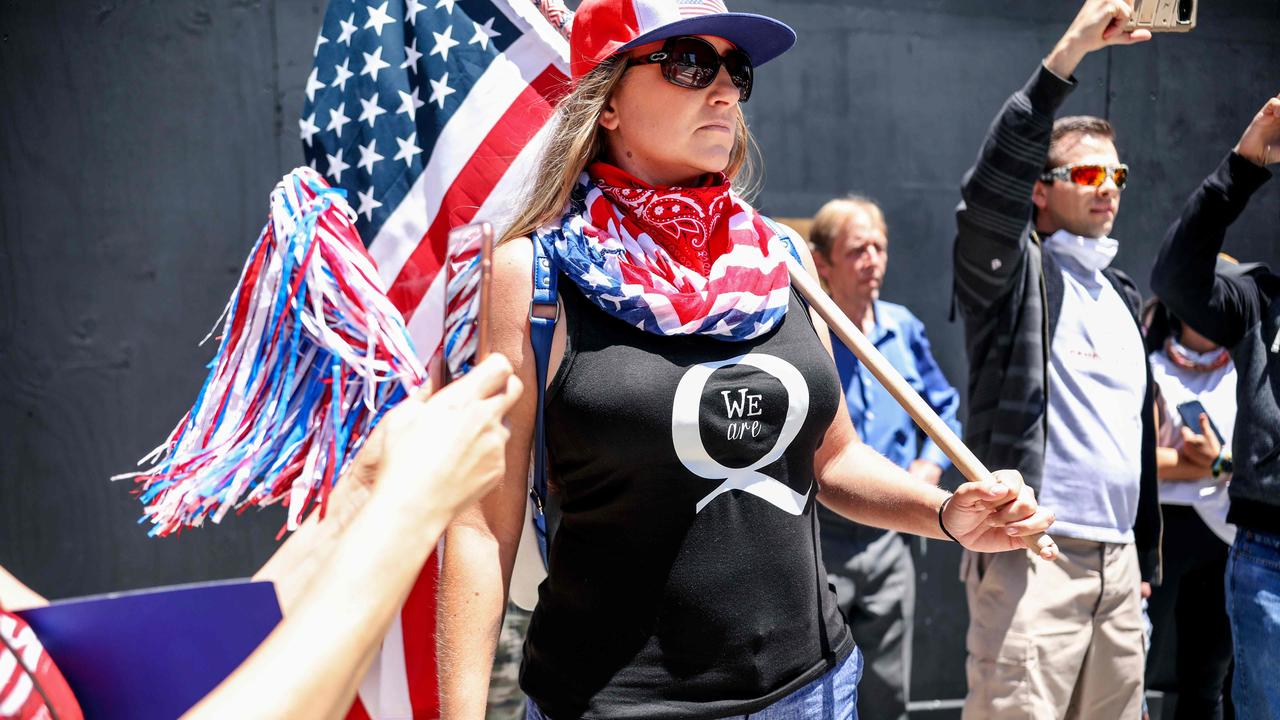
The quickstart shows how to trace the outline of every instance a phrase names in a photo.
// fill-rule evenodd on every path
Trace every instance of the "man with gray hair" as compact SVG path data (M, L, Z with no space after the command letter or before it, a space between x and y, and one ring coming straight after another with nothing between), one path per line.
M823 559L855 641L864 654L865 673L857 691L860 717L905 720L909 686L916 574L907 543L895 532L854 524L819 505ZM878 299L889 259L887 229L882 210L870 199L855 196L829 201L815 216L810 235L816 267L834 301L958 435L958 393L946 380L933 357L922 322L905 307ZM936 485L950 461L933 441L923 437L908 414L833 333L833 351L851 420L862 440L913 475Z

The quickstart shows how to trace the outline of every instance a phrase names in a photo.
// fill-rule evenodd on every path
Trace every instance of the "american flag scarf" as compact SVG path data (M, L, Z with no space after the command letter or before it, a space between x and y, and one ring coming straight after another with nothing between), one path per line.
M563 220L535 232L535 241L591 302L613 316L644 331L660 335L705 335L730 342L752 339L771 331L785 315L789 299L788 254L799 259L790 239L779 233L720 177L704 188L646 187L617 168L597 163L581 176Z

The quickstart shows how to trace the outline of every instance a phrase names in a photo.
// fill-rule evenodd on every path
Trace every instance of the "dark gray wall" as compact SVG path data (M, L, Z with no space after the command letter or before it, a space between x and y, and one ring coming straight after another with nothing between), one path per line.
M168 540L148 540L127 484L106 481L162 440L195 395L211 350L195 346L218 314L265 215L267 193L281 174L301 161L296 122L324 2L320 0L169 0L162 2L3 0L0 14L0 561L52 597L248 574L269 554L283 513L271 509ZM796 26L802 40L797 50L761 70L749 115L767 161L762 208L779 216L809 216L828 198L857 190L883 202L891 228L891 261L885 297L909 305L927 323L940 362L953 381L963 385L965 367L959 326L947 323L955 189L998 105L1032 70L1079 6L1074 0L864 0L841 2L738 0L733 9L770 13ZM1081 85L1064 112L1107 115L1118 125L1122 155L1134 170L1114 234L1123 242L1118 263L1145 287L1150 257L1182 201L1227 150L1266 95L1280 89L1280 7L1275 0L1207 0L1196 33L1088 58L1078 73ZM922 558L915 697L956 697L963 693L962 638L966 616L952 547L930 542ZM1242 258L1275 262L1280 183L1271 185L1241 219L1227 248Z
M53 2L36 0L0 3L0 388L0 561L52 597L247 574L267 556L283 515L274 510L229 521L232 526L165 540L148 540L128 484L107 482L164 439L195 396L212 350L196 346L217 317L266 215L266 194L283 172L301 161L296 119L324 2Z

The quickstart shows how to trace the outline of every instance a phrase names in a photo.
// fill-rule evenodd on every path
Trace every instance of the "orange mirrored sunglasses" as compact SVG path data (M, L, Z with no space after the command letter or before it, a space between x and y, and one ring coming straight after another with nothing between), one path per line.
M1123 190L1127 184L1128 166L1124 164L1111 166L1096 164L1073 164L1058 167L1045 171L1040 178L1042 182L1051 182L1055 180L1069 181L1077 185L1097 187L1102 185L1108 177L1112 179L1117 188Z

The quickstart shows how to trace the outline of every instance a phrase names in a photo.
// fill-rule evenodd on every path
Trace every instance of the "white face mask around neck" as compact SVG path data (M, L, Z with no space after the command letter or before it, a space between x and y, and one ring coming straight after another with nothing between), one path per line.
M1108 267L1117 255L1119 245L1118 241L1109 237L1088 238L1071 233L1065 230L1059 230L1043 240L1045 248L1056 255L1069 257L1089 271L1099 271Z

